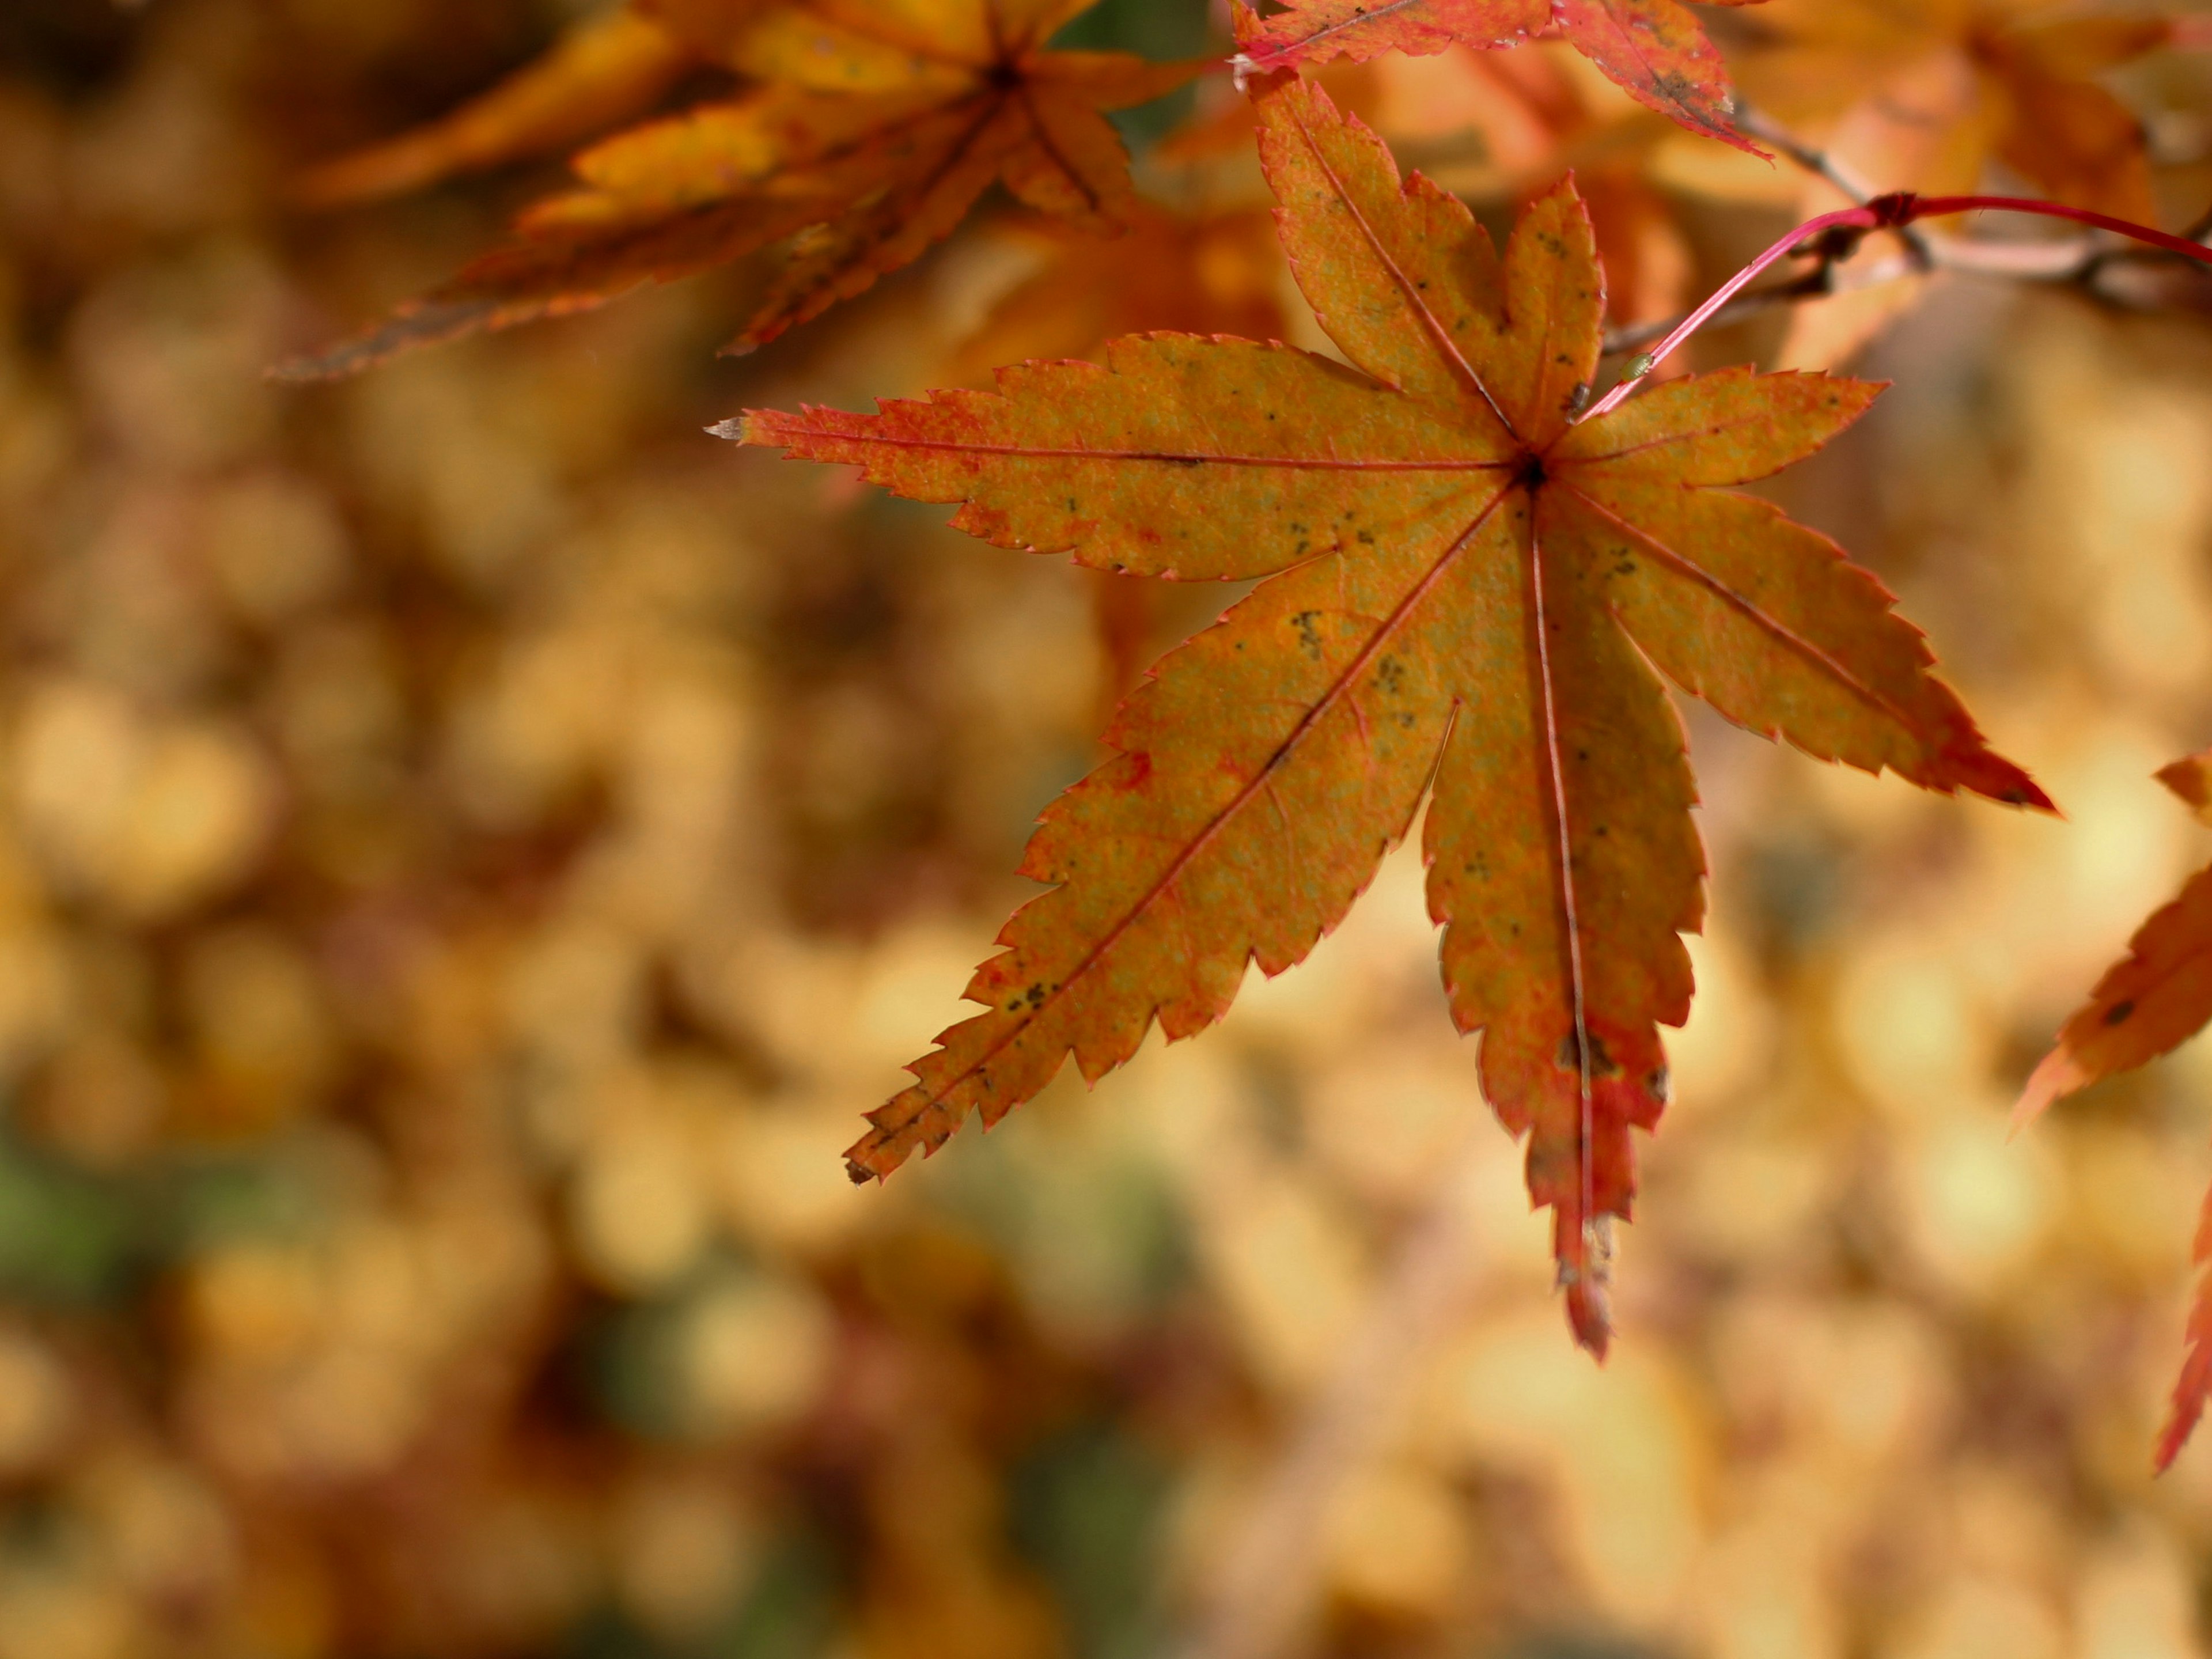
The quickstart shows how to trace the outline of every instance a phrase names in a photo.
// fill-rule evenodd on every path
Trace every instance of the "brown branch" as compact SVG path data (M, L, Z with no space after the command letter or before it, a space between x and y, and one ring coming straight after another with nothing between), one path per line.
M1771 144L1797 166L1831 185L1857 205L1865 205L1881 193L1875 186L1825 149L1811 145L1761 111L1738 100L1736 122L1745 131ZM1929 254L1927 234L1913 226L1895 227L1893 232L1915 258L1925 261Z

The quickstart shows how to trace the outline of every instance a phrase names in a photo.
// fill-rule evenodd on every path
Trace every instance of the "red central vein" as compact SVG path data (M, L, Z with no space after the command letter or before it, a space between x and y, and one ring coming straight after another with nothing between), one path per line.
M1551 665L1540 532L1532 511L1528 560L1530 605L1537 646L1537 659L1552 807L1557 829L1560 902L1566 938L1574 1033L1579 1072L1577 1272L1589 1272L1587 1242L1594 1204L1594 1109L1584 970L1572 860L1571 837L1559 726L1557 694Z
M1765 631L1824 670L1839 684L1879 711L1917 735L1923 724L1900 705L1859 678L1837 657L1778 620L1749 598L1620 515L1571 483L1558 479L1560 487L1571 492L1607 521L1642 544L1669 567L1740 611Z
M1149 451L1121 451L1073 447L1059 448L962 442L939 440L897 438L870 434L829 434L835 440L854 444L961 454L1000 455L1022 459L1095 460L1116 462L1148 461L1189 466L1219 465L1289 470L1419 472L1504 471L1518 465L1514 461L1421 460L1369 460L1312 457L1279 457Z
M1411 613L1437 586L1510 493L1510 486L1500 489L1384 619L1363 647L1237 794L1178 853L1164 872L1064 976L1057 988L1024 1013L969 1066L917 1106L899 1127L904 1127L985 1068L1048 1007L1063 1000L1254 798L1264 792L1272 796L1274 776L1297 745L1340 702ZM1146 1013L1147 1025L1157 1008ZM890 1127L878 1122L878 1133Z
M1374 253L1452 367L1481 398L1510 438L1520 444L1519 434L1451 336L1428 307L1420 291L1387 248L1322 151L1310 129L1293 106L1291 112L1311 156Z

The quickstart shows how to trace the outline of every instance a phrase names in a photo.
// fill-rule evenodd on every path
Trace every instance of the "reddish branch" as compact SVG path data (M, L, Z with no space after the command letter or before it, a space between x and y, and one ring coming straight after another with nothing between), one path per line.
M1652 370L1711 320L1728 309L1765 270L1787 258L1820 258L1820 277L1854 251L1863 236L1879 231L1901 232L1923 220L1985 210L2015 212L2062 220L2114 234L2204 264L2212 264L2212 249L2193 240L2085 209L2041 199L1998 195L1918 196L1911 192L1894 192L1810 219L1777 240L1668 331L1651 350L1632 360L1624 378L1580 418L1594 419L1620 405ZM1801 281L1789 286L1808 294L1827 291Z

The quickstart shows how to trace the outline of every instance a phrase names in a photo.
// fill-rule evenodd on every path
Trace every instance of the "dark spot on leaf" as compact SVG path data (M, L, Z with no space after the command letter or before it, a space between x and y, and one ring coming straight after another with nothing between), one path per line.
M1620 1067L1613 1060L1601 1038L1591 1033L1588 1037L1590 1071L1593 1077L1609 1077L1620 1075ZM1564 1070L1579 1072L1576 1034L1571 1030L1562 1039L1556 1063Z
M2103 1018L2103 1024L2109 1028L2123 1024L2136 1012L2136 1003L2131 1000L2125 1000L2115 1005L2106 1012Z

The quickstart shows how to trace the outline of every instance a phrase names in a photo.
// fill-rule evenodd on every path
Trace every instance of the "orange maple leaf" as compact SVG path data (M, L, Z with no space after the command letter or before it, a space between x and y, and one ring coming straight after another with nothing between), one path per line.
M1104 112L1148 101L1190 79L1202 64L1152 63L1124 53L1048 51L1043 42L1093 0L906 0L895 6L848 0L684 0L688 39L718 16L726 24L719 60L762 83L732 101L709 104L615 135L574 159L581 187L534 204L520 217L516 240L486 255L371 332L280 371L291 379L349 374L402 348L594 307L643 283L684 277L797 236L792 254L730 349L748 349L865 289L951 232L994 181L1031 207L1103 234L1116 231L1135 203L1125 149Z
M1867 408L1878 387L1827 377L1727 372L1650 391L1603 420L1575 423L1599 355L1603 277L1571 180L1526 211L1503 259L1467 208L1416 174L1403 183L1382 143L1310 83L1283 76L1261 92L1261 151L1297 278L1351 368L1281 345L1157 334L1112 342L1104 365L1047 362L1001 371L996 392L943 392L868 414L750 411L724 434L840 463L908 497L963 503L953 523L1001 546L1071 552L1079 563L1176 580L1266 578L1219 622L1168 656L1125 704L1105 736L1115 756L1048 809L1020 867L1054 888L1017 913L966 993L989 1011L951 1029L848 1155L858 1180L940 1145L972 1110L989 1124L1045 1086L1071 1052L1087 1079L1128 1060L1156 1018L1172 1040L1222 1016L1250 963L1279 974L1336 924L1430 793L1425 841L1449 1002L1461 1029L1480 1031L1486 1097L1528 1148L1531 1194L1555 1212L1555 1248L1580 1339L1601 1351L1607 1336L1601 1218L1631 1211L1633 1127L1652 1127L1667 1096L1659 1026L1686 1017L1692 975L1679 934L1700 924L1704 869L1682 732L1658 672L1738 721L1822 757L2037 807L2049 802L2022 771L1992 752L1879 583L1824 538L1728 487L1770 474L1817 448Z
M1765 154L1735 131L1726 67L1690 9L1676 0L1288 0L1285 9L1261 20L1239 9L1239 35L1243 66L1261 73L1341 57L1361 62L1392 49L1417 56L1439 52L1455 42L1476 47L1510 47L1540 33L1555 33L1570 42L1637 100L1690 129L1756 154ZM1726 5L1758 4L1764 0L1714 0Z
M2027 1124L2058 1099L2170 1052L2212 1021L2212 867L2193 875L2174 901L2151 915L2130 942L2129 955L2105 973L2085 1003L2063 1025L2055 1046L2033 1071L2013 1115L2015 1130ZM2201 1280L2188 1322L2186 1357L2172 1395L2169 1416L2156 1449L2156 1467L2162 1471L2178 1456L2212 1397L2212 1274ZM2163 768L2157 776L2207 823L2212 824L2212 749ZM2201 1268L2212 1261L2212 1194L2209 1194L2194 1243L2193 1259Z

